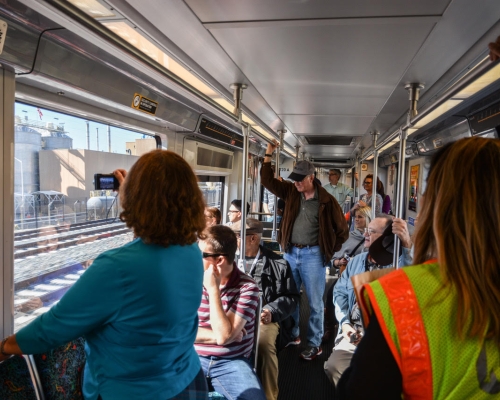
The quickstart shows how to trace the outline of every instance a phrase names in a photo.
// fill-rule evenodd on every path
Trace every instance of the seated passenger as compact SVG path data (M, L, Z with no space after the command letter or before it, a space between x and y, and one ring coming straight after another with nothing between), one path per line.
M354 352L363 334L362 322L351 279L352 276L371 270L392 267L392 256L385 265L378 265L368 253L364 252L354 257L348 264L346 269L340 277L335 286L333 293L336 318L339 322L339 328L332 354L324 365L325 372L332 383L336 385L342 374L349 365ZM386 215L380 215L370 222L365 232L365 248L369 248L377 239L393 241L393 233L392 229L393 217ZM403 252L400 258L400 266L409 265L411 261L409 255L411 245L408 230L397 235L401 239ZM392 244L388 243L384 246L390 249Z
M195 345L205 377L215 390L229 399L266 399L260 383L252 368L249 361L254 341L256 311L259 299L259 289L254 280L239 270L234 263L234 259L237 247L237 237L230 228L216 224L205 231L206 238L198 242L202 252L204 269L203 292L200 306L198 310L199 322Z
M356 255L361 253L366 248L364 247L365 239L364 232L371 220L371 207L361 207L355 211L354 226L354 230L349 233L349 237L347 241L343 243L342 247L339 251L335 253L332 259L333 266L342 273L346 267L349 260ZM327 342L334 333L336 323L333 302L333 296L334 284L331 284L331 281L327 281L326 295L324 333L322 342Z
M204 213L205 217L206 225L207 228L211 226L220 224L221 222L221 213L219 209L215 207L206 207Z
M241 220L242 216L242 200L238 199L234 199L231 203L231 204L228 211L228 215L229 221L224 225L229 226L238 221ZM250 210L250 204L247 203L247 216Z
M257 373L261 380L267 400L278 400L278 360L277 355L278 351L286 346L292 339L292 330L294 323L291 315L295 310L300 299L300 295L297 289L289 264L274 252L260 245L263 229L263 223L255 219L249 218L246 224L245 256L246 262L246 272L255 279L262 294L263 309L260 318L260 333L258 345ZM241 227L241 220L231 226L238 238L238 243L241 243L240 233Z

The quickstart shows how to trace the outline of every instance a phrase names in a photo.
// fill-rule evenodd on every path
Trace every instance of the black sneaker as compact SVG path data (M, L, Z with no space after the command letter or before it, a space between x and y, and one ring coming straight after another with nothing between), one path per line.
M301 344L301 340L300 337L295 337L297 338L291 339L293 340L289 342L285 347L294 346L296 346Z
M300 353L300 357L304 359L305 360L312 360L323 353L321 347L316 347L308 346L304 351Z

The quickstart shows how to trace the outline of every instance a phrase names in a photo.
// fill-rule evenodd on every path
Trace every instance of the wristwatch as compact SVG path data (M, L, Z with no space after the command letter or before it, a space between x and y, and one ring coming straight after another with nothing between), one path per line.
M265 157L271 157L274 155L272 154L267 153L266 152Z

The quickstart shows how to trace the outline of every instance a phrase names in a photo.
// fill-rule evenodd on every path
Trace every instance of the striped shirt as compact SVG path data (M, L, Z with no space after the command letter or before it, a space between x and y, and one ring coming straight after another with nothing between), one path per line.
M254 338L256 311L258 303L259 289L254 280L250 277L239 270L235 263L232 272L228 282L225 286L220 287L220 294L222 306L225 313L232 312L246 320L245 326L246 334L240 342L235 342L225 345L195 343L195 349L200 356L214 356L228 358L233 358L243 356L248 358L251 354ZM211 329L210 318L209 298L207 290L203 287L201 304L198 310L199 323L199 327Z

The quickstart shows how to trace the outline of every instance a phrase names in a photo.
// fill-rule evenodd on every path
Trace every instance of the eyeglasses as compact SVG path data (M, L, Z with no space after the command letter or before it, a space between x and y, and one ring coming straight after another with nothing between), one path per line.
M340 176L337 174L333 173L329 173L329 176Z
M235 210L228 210L228 213L237 213L241 211Z
M218 253L208 253L202 252L202 258L216 257L223 256L228 256L228 254Z
M362 185L368 185L372 184L372 181L366 181L362 183L364 184Z
M364 234L369 236L373 234L379 234L379 232L377 232L370 228L365 228L364 233Z

